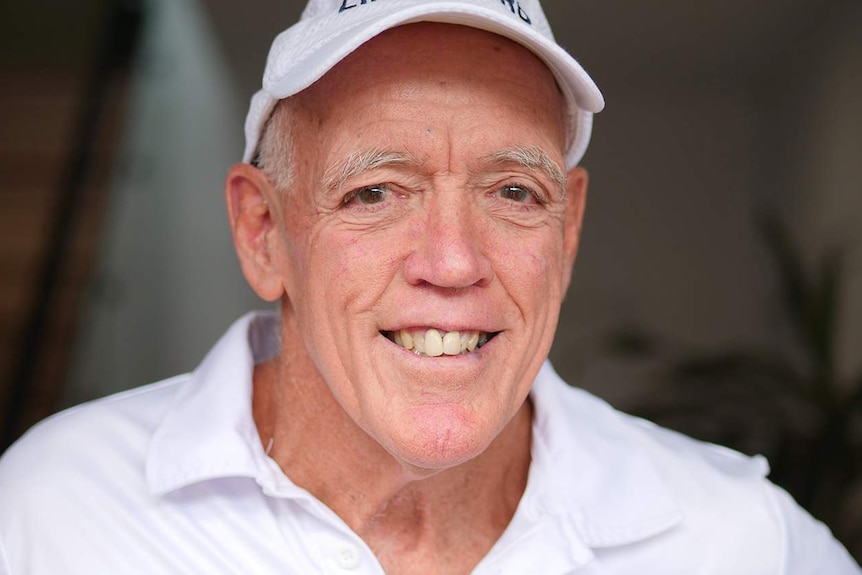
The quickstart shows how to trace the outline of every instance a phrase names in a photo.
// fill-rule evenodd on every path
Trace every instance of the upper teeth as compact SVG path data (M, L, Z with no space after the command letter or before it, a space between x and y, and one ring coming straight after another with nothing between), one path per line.
M391 340L408 350L412 350L418 355L437 357L443 355L457 355L473 351L487 342L489 334L477 331L466 331L462 332L456 331L446 332L433 328L425 330L409 330L405 329L387 333Z

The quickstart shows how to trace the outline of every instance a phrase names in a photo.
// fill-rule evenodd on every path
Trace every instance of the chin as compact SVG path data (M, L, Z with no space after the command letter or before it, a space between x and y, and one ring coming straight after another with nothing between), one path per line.
M497 429L492 429L488 422L477 421L473 415L468 413L461 406L446 404L414 408L407 415L405 424L398 437L394 438L393 448L389 450L395 458L406 464L419 469L441 470L453 467L467 462L483 453L496 436Z

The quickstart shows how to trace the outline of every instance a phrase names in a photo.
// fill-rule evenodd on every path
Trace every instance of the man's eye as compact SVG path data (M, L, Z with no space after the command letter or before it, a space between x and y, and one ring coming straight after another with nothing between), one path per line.
M533 193L524 187L511 185L502 188L499 193L502 198L519 203L525 203L534 199Z
M361 188L356 190L343 199L345 204L355 200L361 204L366 205L372 205L380 203L385 200L389 192L385 185L374 185Z

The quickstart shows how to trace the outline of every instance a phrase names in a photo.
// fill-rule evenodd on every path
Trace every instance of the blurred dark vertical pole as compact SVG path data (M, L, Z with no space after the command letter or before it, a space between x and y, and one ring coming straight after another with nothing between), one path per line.
M100 35L86 84L66 162L62 174L56 207L45 254L31 300L31 306L21 332L19 352L12 370L12 385L6 412L0 420L4 422L0 442L1 452L32 424L54 411L58 404L65 378L47 378L37 384L37 374L46 358L46 346L52 337L53 315L62 313L75 315L77 310L63 310L62 293L66 287L62 282L75 242L76 227L81 224L82 208L92 170L97 163L98 145L104 138L107 111L117 103L111 100L117 95L116 83L119 77L126 81L134 59L143 19L143 6L141 0L108 0L105 5ZM65 364L72 341L65 341L66 353L58 355ZM53 373L65 373L67 365L53 366ZM70 337L74 331L67 330Z

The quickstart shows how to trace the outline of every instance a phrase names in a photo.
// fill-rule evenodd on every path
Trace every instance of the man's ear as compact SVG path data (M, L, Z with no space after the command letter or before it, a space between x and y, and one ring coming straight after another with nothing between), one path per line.
M257 294L266 301L276 301L283 295L283 284L279 272L277 252L279 238L276 227L276 220L271 203L276 199L275 190L261 171L249 164L239 163L230 168L226 180L226 198L229 222L235 246L244 276Z
M568 173L567 182L566 217L564 239L565 262L564 275L564 294L568 288L578 250L586 202L586 198L589 178L586 170L581 167L575 167Z

